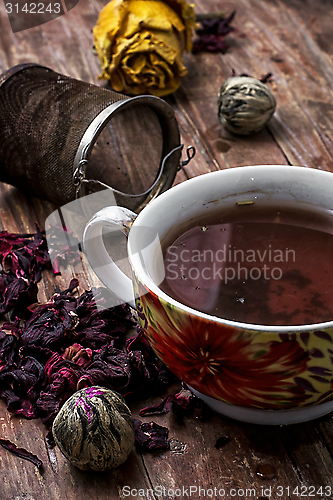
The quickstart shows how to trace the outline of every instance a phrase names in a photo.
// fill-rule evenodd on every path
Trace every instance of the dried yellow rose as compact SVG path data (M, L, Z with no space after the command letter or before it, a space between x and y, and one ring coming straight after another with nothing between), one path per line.
M192 30L195 25L195 16L192 4L188 4L185 0L112 0L102 9L96 25L93 30L95 47L102 67L102 72L99 78L109 80L111 85L116 91L129 93L135 95L148 93L160 97L173 92L180 86L180 77L186 74L187 70L182 59L182 54L184 50L190 51L192 46Z

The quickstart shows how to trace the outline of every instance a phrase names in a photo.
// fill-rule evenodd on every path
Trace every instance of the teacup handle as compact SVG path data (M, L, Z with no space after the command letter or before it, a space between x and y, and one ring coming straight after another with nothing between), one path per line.
M135 308L135 300L132 280L123 273L111 258L105 247L102 235L103 228L107 227L112 230L121 230L127 237L132 224L138 215L128 209L117 206L111 206L102 209L93 216L86 226L83 235L83 247L92 268L101 281L120 299Z

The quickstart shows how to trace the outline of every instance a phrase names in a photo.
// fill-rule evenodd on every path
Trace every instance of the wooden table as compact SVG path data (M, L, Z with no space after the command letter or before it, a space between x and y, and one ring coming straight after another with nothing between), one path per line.
M166 100L174 107L184 145L195 145L197 154L190 164L177 174L176 183L206 172L243 165L262 164L292 164L333 171L333 5L329 0L227 0L222 3L217 0L196 0L196 13L224 9L228 12L237 11L233 26L238 29L228 37L230 48L226 54L185 54L188 75L183 77L180 89ZM331 414L309 423L280 427L260 426L242 423L216 415L204 422L190 415L180 424L172 413L154 417L155 422L170 427L171 450L150 453L134 451L127 462L116 471L101 473L86 473L71 467L56 448L51 462L44 442L45 428L39 420L25 420L9 414L2 402L0 407L1 437L9 439L39 456L45 464L42 474L32 464L16 457L0 448L0 500L110 500L127 497L128 487L132 490L128 498L152 499L189 498L247 498L264 499L333 498L333 424ZM91 32L103 3L96 0L80 0L79 4L64 16L38 27L13 34L1 3L0 69L4 70L22 62L36 62L73 77L98 84L99 64L91 49L92 41ZM273 118L263 131L251 137L235 137L223 129L217 118L217 93L223 81L232 74L232 70L259 78L268 73L273 75L272 87L277 101L277 109ZM35 221L43 228L46 217L55 209L50 203L27 197L14 188L0 184L0 207L1 227L7 231L20 232L34 231ZM56 286L66 288L75 270L67 270L57 277L45 272L38 297L42 301L52 296ZM222 434L231 438L220 450L213 445ZM87 286L86 277L82 273L79 277L81 290ZM142 405L132 406L135 417Z

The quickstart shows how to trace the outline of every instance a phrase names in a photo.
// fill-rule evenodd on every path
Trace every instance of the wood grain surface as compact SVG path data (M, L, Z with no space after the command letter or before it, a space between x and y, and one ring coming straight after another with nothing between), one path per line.
M173 108L178 121L182 142L185 146L194 145L197 151L195 158L176 175L175 184L207 172L244 165L265 164L289 164L333 171L333 5L331 0L238 0L221 2L217 0L197 0L195 8L197 13L224 9L229 13L235 10L234 31L228 36L229 50L224 54L184 54L188 73L182 80L180 89L165 99ZM170 450L151 453L134 451L127 462L117 470L103 473L87 473L70 466L57 449L50 451L46 446L44 425L38 420L25 420L8 413L4 404L0 403L1 438L8 439L36 454L45 463L42 470L0 448L0 500L113 500L119 498L165 500L173 498L204 498L203 491L212 493L212 498L252 498L264 500L311 498L320 499L333 498L333 424L331 414L309 423L278 427L260 426L238 422L215 414L205 421L198 419L195 414L178 421L172 413L162 416L154 416L153 421L169 427ZM13 34L4 7L5 0L1 5L0 71L4 71L17 64L27 62L40 63L69 76L99 85L106 85L98 79L100 69L98 61L92 50L92 30L104 1L82 0L65 15L41 26ZM277 102L277 110L266 128L252 137L235 137L222 128L217 117L217 95L222 82L234 72L260 78L268 73L272 74L270 85ZM42 229L46 219L55 209L52 204L26 195L11 186L0 183L0 228L14 232L33 231L36 221ZM79 278L81 292L98 281L85 262L76 269L68 267L58 276L45 272L39 288L39 301L49 298L57 288L66 288L74 275ZM157 398L130 406L136 417L141 407L161 400ZM230 438L219 450L214 445L223 434ZM153 418L146 416L142 420L149 421Z

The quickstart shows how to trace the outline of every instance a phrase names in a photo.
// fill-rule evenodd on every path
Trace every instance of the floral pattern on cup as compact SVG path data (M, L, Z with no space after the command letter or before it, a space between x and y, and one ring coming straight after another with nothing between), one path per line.
M230 404L261 409L291 409L326 402L333 399L333 330L315 331L287 334L238 328L217 322L185 311L159 297L135 280L136 303L141 324L152 347L158 356L179 379L203 394Z

